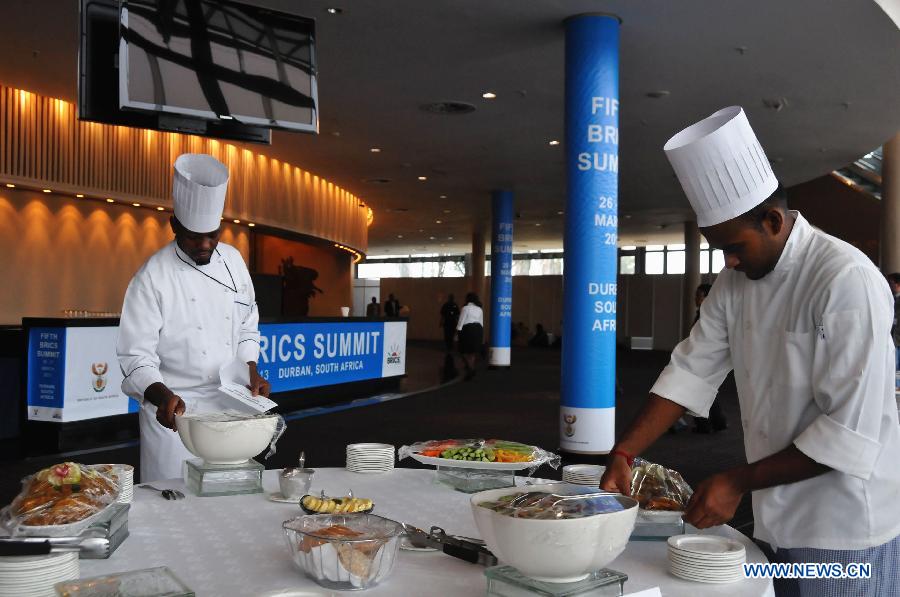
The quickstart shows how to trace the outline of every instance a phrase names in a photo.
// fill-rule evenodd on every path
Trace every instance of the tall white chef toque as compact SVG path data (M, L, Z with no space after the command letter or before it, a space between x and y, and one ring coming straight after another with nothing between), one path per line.
M202 233L212 232L219 228L223 211L229 176L228 168L210 155L202 154L181 154L174 163L173 197L175 217L184 227L193 232Z
M749 211L764 201L776 190L778 183L767 158L754 133L741 106L732 106L721 110L677 133L664 146L664 150L696 214L699 227L709 227L732 219Z

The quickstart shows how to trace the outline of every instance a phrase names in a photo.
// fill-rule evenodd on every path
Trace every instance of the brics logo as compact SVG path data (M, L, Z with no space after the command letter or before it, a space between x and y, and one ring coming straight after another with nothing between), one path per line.
M386 357L386 364L401 364L401 349L399 344L394 344L396 345L392 345Z

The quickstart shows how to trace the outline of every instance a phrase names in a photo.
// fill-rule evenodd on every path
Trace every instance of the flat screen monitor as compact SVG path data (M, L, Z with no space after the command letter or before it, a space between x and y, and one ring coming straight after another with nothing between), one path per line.
M289 14L227 0L121 0L119 28L119 108L194 117L214 121L235 121L247 125L317 133L318 129L314 19Z

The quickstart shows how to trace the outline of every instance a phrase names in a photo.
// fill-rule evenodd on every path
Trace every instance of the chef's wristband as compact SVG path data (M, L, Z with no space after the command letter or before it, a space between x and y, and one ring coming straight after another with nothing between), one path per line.
M621 456L626 459L627 464L631 468L633 468L635 457L620 449L615 449L609 454L612 456Z

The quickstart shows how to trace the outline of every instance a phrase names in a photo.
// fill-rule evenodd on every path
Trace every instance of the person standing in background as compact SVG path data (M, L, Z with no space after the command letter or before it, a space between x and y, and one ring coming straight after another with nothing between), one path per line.
M455 302L455 296L451 293L446 301L441 308L440 317L440 325L443 330L445 346L447 352L451 352L453 348L453 343L457 325L460 315L460 311L459 307Z
M385 303L384 307L384 311L385 317L390 318L395 318L399 316L400 310L400 305L399 301L395 298L393 294L389 294L388 300Z
M371 302L367 306L366 317L370 319L375 319L380 317L380 306L377 302L376 297L372 297Z
M887 275L887 279L892 293L894 297L894 318L891 333L895 348L895 389L900 389L900 382L897 378L896 373L900 371L900 326L897 325L900 320L900 273L895 272Z
M475 363L476 355L481 352L484 343L483 336L483 309L476 293L470 291L465 298L466 303L461 312L457 325L457 330L459 334L459 350L462 355L466 369L466 379L471 380L475 374Z

